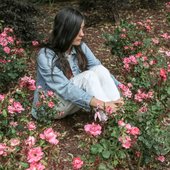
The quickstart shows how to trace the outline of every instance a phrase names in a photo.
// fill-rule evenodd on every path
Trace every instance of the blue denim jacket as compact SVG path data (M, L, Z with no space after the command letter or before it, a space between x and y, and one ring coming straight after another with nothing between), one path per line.
M90 110L90 106L89 104L93 96L89 94L85 91L74 85L63 73L58 67L54 67L53 74L53 78L51 75L51 71L52 59L54 55L53 51L49 49L46 49L46 55L45 52L45 48L42 48L39 52L37 60L37 74L36 87L41 86L43 90L47 91L48 90L52 90L59 96L65 100L70 101L81 108L85 109L86 110ZM85 43L82 43L81 46L82 50L87 58L88 63L87 68L88 69L92 68L93 66L100 65L101 63L94 55ZM74 76L80 73L82 73L81 72L78 66L78 62L75 49L73 48L71 52L71 55L69 55L68 59L73 75ZM39 91L35 90L34 97L33 106L35 106L35 104L38 100L38 92ZM119 82L112 76L113 80L114 80L116 85L117 85L121 82ZM35 109L34 111L33 116L36 117L35 114Z

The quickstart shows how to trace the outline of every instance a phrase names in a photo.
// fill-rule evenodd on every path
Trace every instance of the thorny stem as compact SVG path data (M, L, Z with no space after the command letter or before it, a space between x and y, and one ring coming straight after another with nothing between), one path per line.
M127 152L126 155L126 156L128 164L129 170L135 170L131 162L131 160Z
M142 158L142 154L143 156L142 152L138 161L137 168L137 170L140 170L140 166Z

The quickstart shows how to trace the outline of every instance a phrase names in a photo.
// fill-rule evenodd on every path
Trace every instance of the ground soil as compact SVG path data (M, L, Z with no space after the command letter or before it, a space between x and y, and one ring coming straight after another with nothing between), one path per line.
M60 141L60 150L58 164L54 166L54 169L63 170L67 170L71 169L71 164L70 164L72 156L77 156L85 154L88 154L88 146L81 147L81 141L85 141L87 137L83 130L84 125L93 121L93 114L84 112L85 111L80 111L73 115L71 115L63 119L54 121L54 125L57 131L61 133L65 132L64 137ZM113 57L110 53L110 49L104 46L105 39L102 36L103 33L112 33L116 25L112 23L98 23L95 27L91 27L85 28L85 36L86 34L85 40L94 53L109 70L120 80L124 79L118 75L119 71L121 71L121 68L117 68ZM170 30L166 22L166 18L164 9L165 8L161 7L156 10L146 9L124 10L120 11L120 19L125 19L129 21L144 21L151 18L155 27L155 38L158 33L169 32L170 34ZM77 1L68 1L64 2L59 2L49 5L50 4L37 5L42 13L37 19L39 32L47 36L51 30L53 20L55 15L58 10L65 6L72 6L78 9L78 5ZM51 164L55 164L53 161ZM95 167L91 169L95 170Z

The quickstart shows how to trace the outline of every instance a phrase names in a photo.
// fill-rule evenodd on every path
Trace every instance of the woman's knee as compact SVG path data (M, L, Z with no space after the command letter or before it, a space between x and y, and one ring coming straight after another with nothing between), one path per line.
M89 71L85 71L84 74L84 80L85 78L88 82L91 81L89 82L93 81L96 81L98 78L96 73L91 70L87 70Z
M97 65L99 66L94 66L96 67L92 68L92 72L93 70L96 74L101 75L110 74L109 70L105 67L102 65Z

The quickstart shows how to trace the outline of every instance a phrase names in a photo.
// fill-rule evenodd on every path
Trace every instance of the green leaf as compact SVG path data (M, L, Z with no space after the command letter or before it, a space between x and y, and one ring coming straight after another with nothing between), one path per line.
M116 160L114 160L113 163L114 166L117 166L118 165L118 161Z
M111 155L109 151L107 150L103 151L102 154L103 158L108 159L110 156Z
M98 170L108 170L105 164L101 163L98 168Z
M170 87L167 88L167 92L170 96Z
M103 147L99 144L94 144L96 145L92 145L90 150L92 154L102 153L101 152L103 151Z
M20 162L20 165L25 168L28 168L29 166L29 164L24 162Z
M2 113L4 117L7 117L7 111L5 110L3 110Z

